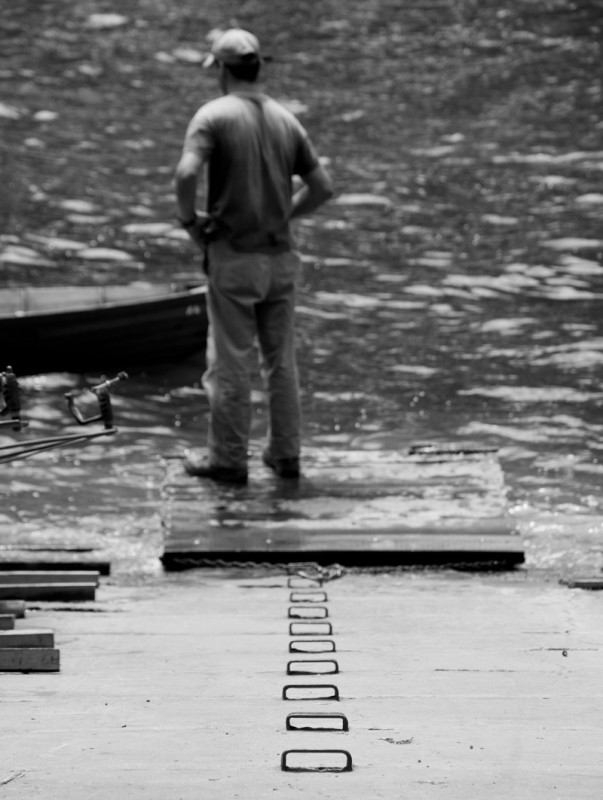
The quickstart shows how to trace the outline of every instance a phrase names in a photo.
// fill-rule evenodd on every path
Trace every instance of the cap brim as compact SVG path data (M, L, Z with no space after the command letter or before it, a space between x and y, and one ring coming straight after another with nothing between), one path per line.
M210 53L205 58L202 63L202 68L208 68L215 64L219 59L215 55ZM272 56L265 56L261 55L263 56L259 56L259 63L270 63L274 60ZM245 63L244 61L235 63ZM228 61L224 63L229 63Z

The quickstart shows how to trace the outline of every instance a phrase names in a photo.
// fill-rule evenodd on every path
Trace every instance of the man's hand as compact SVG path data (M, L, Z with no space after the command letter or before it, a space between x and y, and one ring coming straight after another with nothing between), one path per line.
M183 226L190 237L201 250L204 250L206 242L204 231L207 224L208 224L210 217L206 212L196 212L195 221L192 225L185 225Z

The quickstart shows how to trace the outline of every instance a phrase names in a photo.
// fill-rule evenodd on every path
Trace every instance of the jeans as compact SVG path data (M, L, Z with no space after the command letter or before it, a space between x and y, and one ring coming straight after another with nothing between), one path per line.
M295 354L294 333L294 313L297 284L300 272L300 260L295 252L272 254L235 252L224 240L209 244L209 267L207 301L209 324L207 348L207 369L203 377L203 385L209 402L210 414L208 437L209 462L216 466L246 468L251 417L251 372L254 362L254 344L257 336L262 358L262 373L269 397L268 450L273 459L299 457L301 417L298 373Z

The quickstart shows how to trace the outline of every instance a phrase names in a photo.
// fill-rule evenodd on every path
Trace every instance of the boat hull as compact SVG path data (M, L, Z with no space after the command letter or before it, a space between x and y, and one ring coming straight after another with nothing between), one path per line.
M0 347L2 368L10 365L18 376L52 372L91 372L152 366L177 362L204 351L207 333L207 317L204 291L199 288L139 301L112 303L96 307L0 316Z

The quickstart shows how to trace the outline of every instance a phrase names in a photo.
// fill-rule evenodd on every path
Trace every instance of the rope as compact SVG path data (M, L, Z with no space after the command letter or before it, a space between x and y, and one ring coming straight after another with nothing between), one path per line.
M212 568L237 569L250 571L260 569L271 572L278 571L288 575L292 575L322 582L328 582L343 577L346 573L346 569L338 564L324 566L314 562L291 562L233 561L216 558L177 556L169 555L169 563L182 569L203 567Z
M323 582L327 582L341 578L347 575L369 575L392 574L406 572L454 570L459 571L501 571L510 569L509 565L494 558L481 561L457 561L441 564L404 564L345 567L339 564L324 566L314 562L277 562L224 560L224 559L165 554L169 557L169 564L181 569L196 568L212 568L235 569L251 571L256 570L277 571L287 575L293 575Z

